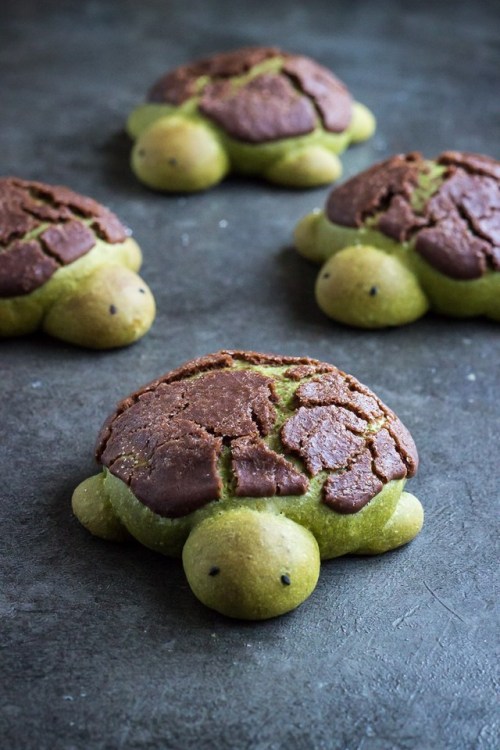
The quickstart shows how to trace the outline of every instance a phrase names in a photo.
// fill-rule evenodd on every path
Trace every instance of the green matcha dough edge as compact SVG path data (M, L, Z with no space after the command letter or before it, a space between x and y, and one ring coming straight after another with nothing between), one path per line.
M230 170L250 176L263 176L272 182L294 187L310 187L320 184L326 184L340 178L342 167L337 155L341 153L351 144L370 138L376 127L375 118L367 108L359 103L354 102L351 126L341 133L326 132L320 124L312 133L265 143L249 144L231 138L220 128L197 111L197 101L196 96L178 107L164 104L143 104L136 108L128 118L127 131L136 142L132 154L132 167L138 178L153 188L194 191L204 189L220 181ZM205 168L196 166L192 177L179 175L179 169L170 169L166 163L160 169L154 160L149 167L142 165L138 157L144 144L156 154L156 161L171 161L176 155L175 150L163 152L169 131L175 132L175 140L181 144L182 161L189 163L189 152L196 148L207 157ZM187 143L183 144L178 132L185 128ZM208 135L213 140L212 147L207 141ZM194 141L190 147L189 140L192 136Z
M104 505L107 513L112 509L119 529L124 527L128 533L146 547L170 557L181 557L184 545L191 531L208 518L213 518L238 509L250 509L258 512L284 516L309 530L318 543L321 559L328 559L360 551L361 555L376 549L382 531L394 515L400 500L410 493L403 492L405 480L392 480L361 510L354 514L340 514L327 507L319 497L324 477L312 479L309 491L302 497L239 498L214 501L188 516L173 519L160 516L139 501L124 482L104 469L102 473L89 478L99 487L99 506ZM109 539L113 537L91 519L99 513L89 507L77 508L74 503L75 513L84 526L93 534ZM413 523L410 539L401 535L394 547L407 543L420 531L421 523ZM93 489L91 485L88 500L88 507L94 504ZM90 486L82 483L77 489L81 493Z
M294 235L297 251L306 258L317 263L325 263L333 256L349 247L368 246L378 249L398 260L405 268L413 274L432 310L454 317L472 317L484 315L500 322L500 273L489 270L480 278L465 281L449 278L432 267L415 251L411 242L400 243L369 227L353 228L341 226L329 221L323 211L314 211L303 218L296 227Z
M155 304L150 289L137 273L142 263L142 253L134 239L128 238L122 243L108 244L97 237L95 246L87 253L72 263L60 267L48 281L30 294L0 299L0 336L7 337L29 334L40 328L57 337L74 343L92 348L103 348L127 345L146 333L153 321L155 313ZM112 320L114 326L106 330L108 296L110 301L117 302L124 317ZM43 231L43 224L36 232Z

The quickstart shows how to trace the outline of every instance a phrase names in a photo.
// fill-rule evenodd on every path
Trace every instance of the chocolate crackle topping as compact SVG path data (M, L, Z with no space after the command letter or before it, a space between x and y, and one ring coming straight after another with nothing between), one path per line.
M479 278L489 270L500 271L500 162L485 156L452 151L442 153L433 163L417 153L398 155L376 165L334 189L329 197L326 208L327 217L334 223L351 227L360 227L366 224L400 242L411 241L417 253L444 275L456 279L467 280Z
M307 358L283 357L252 352L222 351L190 362L145 386L121 402L103 426L97 442L96 454L98 461L130 487L138 500L159 515L172 518L184 516L223 496L256 498L275 496L302 496L308 491L310 478L324 472L322 501L333 510L342 513L354 513L360 510L391 480L413 475L417 469L418 458L413 440L399 419L366 387L331 365Z
M14 178L0 178L0 297L9 297L28 294L44 284L61 266L69 265L94 247L98 237L109 243L123 242L127 236L127 231L114 214L106 208L90 198L80 195L65 187Z
M335 133L344 131L350 123L352 114L352 99L344 84L328 70L307 57L288 54L276 48L246 48L221 54L180 67L168 73L157 81L149 92L148 101L176 105L180 105L192 97L199 97L198 105L201 112L235 139L250 143L260 143L307 134L314 130L319 119L326 131Z

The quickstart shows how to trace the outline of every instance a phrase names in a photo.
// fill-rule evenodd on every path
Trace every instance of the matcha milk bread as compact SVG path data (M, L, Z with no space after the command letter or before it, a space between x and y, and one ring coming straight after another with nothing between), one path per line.
M366 170L331 191L324 210L315 212L302 219L294 231L297 250L307 258L323 264L316 283L316 300L326 314L343 323L368 328L402 325L416 320L428 310L458 317L486 316L500 322L500 162L486 156L448 150L432 161L414 153L394 156Z
M313 592L320 573L320 561L351 553L367 555L382 553L405 544L418 535L423 523L423 509L417 498L405 490L406 480L415 474L419 460L412 437L397 416L366 387L334 366L307 358L279 356L240 351L223 351L188 362L125 398L105 422L97 440L96 456L101 471L76 487L72 502L75 515L92 534L118 542L132 537L152 549L169 556L181 557L191 590L206 605L228 616L246 619L267 619L294 609Z
M274 183L303 188L330 183L341 175L341 165L338 155L351 143L366 140L375 130L375 119L366 107L355 101L343 83L327 69L308 57L288 53L276 48L254 47L226 52L179 67L162 76L150 89L146 101L130 114L127 130L135 142L131 159L133 171L143 183L157 190L189 192L204 190L218 183L231 171L260 176Z
M22 335L41 329L56 337L81 346L99 349L129 345L148 332L155 315L155 303L149 288L136 272L143 261L140 248L123 225L113 213L92 199L81 195L68 188L15 178L0 178L0 337Z

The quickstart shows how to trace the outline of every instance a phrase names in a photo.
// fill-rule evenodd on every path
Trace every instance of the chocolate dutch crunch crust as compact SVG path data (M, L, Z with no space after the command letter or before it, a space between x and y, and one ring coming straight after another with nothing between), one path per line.
M420 154L398 155L371 168L333 191L327 201L326 214L330 221L349 227L360 227L368 221L381 232L400 242L414 240L416 252L443 274L452 278L468 280L480 277L489 269L500 271L500 164L486 157L458 152L444 152L433 163L423 159ZM429 175L435 169L435 179L431 182L428 198L420 205L415 205L414 199L422 179Z
M93 200L77 194L67 188L14 178L0 178L0 298L28 294L44 284L59 267L70 264L93 248L98 236L111 244L123 242L127 237L127 230L110 211ZM29 235L36 232L35 238Z
M234 618L263 619L287 612L305 600L316 586L321 560L349 553L376 554L403 545L415 537L423 523L423 511L418 499L403 490L406 479L416 472L418 460L412 437L394 413L360 382L331 365L306 357L291 357L244 351L223 350L188 362L148 384L120 402L101 429L95 452L102 473L85 480L74 492L72 502L75 514L87 529L98 536L119 541L132 536L153 549L170 556L182 556L186 576L195 595L208 606Z
M130 343L148 330L154 315L154 305L150 292L135 273L141 262L140 250L125 227L113 213L97 202L66 187L9 177L0 179L0 337L30 333L40 327L50 333L73 343L100 348ZM132 292L131 284L142 289L142 299ZM115 316L113 322L108 321L111 315Z
M276 48L255 47L236 50L231 52L223 53L182 66L164 75L153 85L148 93L147 100L153 102L180 105L198 93L200 79L230 78L242 76L247 73L255 66L267 60L280 56L280 51Z
M207 188L221 180L230 169L247 174L260 174L273 182L304 187L330 182L341 174L337 155L350 144L372 136L375 126L374 118L367 109L353 99L345 85L329 70L308 57L289 53L273 47L254 47L226 52L182 66L161 77L150 89L146 102L131 114L128 125L129 134L137 140L132 156L132 168L143 182L158 190L193 191Z
M418 458L415 446L407 430L392 412L379 401L372 393L353 378L338 371L299 385L295 395L299 408L295 416L288 420L282 430L283 445L300 455L312 476L323 469L336 472L328 476L324 486L323 501L338 512L345 513L357 512L378 493L386 482L415 475L418 464ZM375 425L379 428L377 432L373 432Z
M483 155L448 150L433 160L423 158L419 153L400 154L378 163L331 191L324 210L304 217L295 228L296 249L308 258L325 263L317 278L316 295L318 303L327 315L347 324L368 328L405 324L414 321L429 309L459 317L484 315L500 321L500 162Z
M201 359L187 364L182 372L166 376L134 394L118 407L116 416L106 423L99 439L96 454L99 461L131 488L137 498L159 515L174 518L188 514L221 496L223 481L218 465L224 445L229 452L232 477L227 480L236 496L302 495L308 490L309 479L322 471L334 472L324 484L323 501L336 512L351 513L358 511L380 491L385 483L412 475L416 469L416 450L406 430L393 413L353 378L328 365L310 360L271 357L243 352L223 352L211 359ZM287 403L280 403L278 392L282 383L286 383ZM278 409L293 414L284 421L278 418ZM289 462L292 455L301 459L303 469Z
M232 136L241 140L256 143L305 134L313 130L318 115L322 120L325 129L334 132L341 132L347 128L351 119L352 98L344 84L325 68L309 58L284 52L276 48L246 48L212 57L170 72L157 81L149 92L148 101L179 105L196 95L200 96L200 111L219 125ZM250 74L255 67L273 60L276 70L272 72L260 72L258 67L254 76L236 84L233 79Z

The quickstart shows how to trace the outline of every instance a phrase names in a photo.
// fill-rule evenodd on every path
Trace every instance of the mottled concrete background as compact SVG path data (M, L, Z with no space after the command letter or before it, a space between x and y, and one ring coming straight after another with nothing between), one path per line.
M374 140L343 155L346 177L393 152L419 149L431 157L447 147L500 155L500 61L497 2L306 2L218 0L67 1L3 0L0 25L1 173L67 184L106 203L130 225L146 256L143 274L158 299L159 314L150 335L130 349L109 353L88 353L39 336L0 344L1 524L2 537L0 731L2 750L210 750L344 750L497 749L499 713L495 703L494 612L495 540L493 510L499 495L499 328L483 320L462 322L431 316L405 329L373 333L352 331L325 319L313 302L314 269L291 250L291 230L299 217L324 201L326 189L295 193L236 178L206 194L187 198L159 196L141 187L130 174L123 120L159 73L190 58L246 44L276 44L314 56L334 69L378 116L379 128ZM409 547L376 559L343 559L325 564L317 590L306 604L288 616L260 624L233 623L205 609L191 596L180 565L137 546L119 547L91 538L72 517L69 500L74 486L94 470L91 448L104 416L131 390L188 358L226 346L326 358L372 387L400 416L413 433L421 454L421 470L409 487L423 500L427 515L423 534Z

